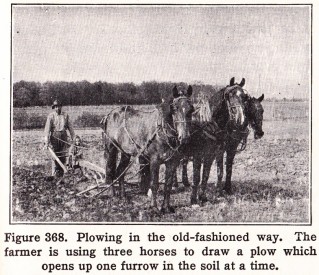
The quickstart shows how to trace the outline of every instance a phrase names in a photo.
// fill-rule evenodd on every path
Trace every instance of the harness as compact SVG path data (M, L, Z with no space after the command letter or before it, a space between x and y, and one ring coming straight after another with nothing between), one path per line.
M250 131L247 126L244 130L234 130L231 132L227 132L227 135L230 139L239 141L239 144L241 144L241 147L235 152L241 152L245 150L247 145L247 139L250 132Z
M126 114L128 106L126 106L124 110L123 127L124 130L131 142L135 147L137 151L137 157L142 156L146 159L149 159L145 152L153 142L156 136L165 141L166 145L170 148L171 153L165 160L165 162L172 158L176 152L178 152L180 146L178 143L177 134L176 136L177 132L169 123L164 121L164 117L161 111L157 109L158 113L158 116L156 124L156 128L151 137L146 143L147 144L143 147L136 142L130 133L127 127L126 120ZM106 132L106 127L103 130L103 136L112 142L113 145L122 153L128 155L122 147L113 139L108 136ZM180 96L173 101L170 105L173 109L176 101L181 99L185 99L190 100L185 96ZM178 123L187 123L187 120L177 120L173 122L175 126ZM110 112L104 119L100 122L105 124L110 115Z
M227 87L224 92L223 96L223 100L226 104L229 117L228 121L226 123L225 129L221 129L215 121L208 117L207 113L204 112L204 114L199 113L200 119L204 117L203 121L208 121L195 131L202 131L205 137L216 142L223 137L229 138L229 139L236 140L241 144L240 149L236 151L239 152L245 150L247 143L247 138L250 132L248 128L246 127L242 129L236 125L236 113L242 112L242 104L231 104L228 98L225 96L231 92L232 87ZM200 108L196 109L196 113L199 112ZM206 106L204 103L204 108L208 108L210 106ZM232 111L235 110L235 112Z
M133 138L129 132L126 125L126 115L127 107L129 106L125 106L124 113L123 123L123 127L131 142L136 147L137 153L138 151L137 156L143 155L146 159L149 159L145 155L144 153L146 149L150 146L156 136L158 132L158 127L156 127L156 129L146 144L144 148L141 147ZM129 155L120 145L117 141L111 138L106 132L106 128L105 126L102 133L104 141L105 141L106 137L117 149L118 150L125 155ZM106 124L111 112L107 115L107 116L103 118L101 122L102 124Z

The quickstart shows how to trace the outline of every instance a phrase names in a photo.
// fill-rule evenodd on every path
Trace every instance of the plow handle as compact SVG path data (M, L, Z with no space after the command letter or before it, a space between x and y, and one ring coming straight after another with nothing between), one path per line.
M64 165L56 155L53 150L49 147L48 148L48 149L51 155L54 159L61 167L66 174L67 172L68 171Z

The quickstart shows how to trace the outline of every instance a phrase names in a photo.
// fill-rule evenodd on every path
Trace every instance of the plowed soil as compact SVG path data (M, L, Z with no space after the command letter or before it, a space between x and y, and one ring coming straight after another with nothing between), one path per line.
M93 223L116 222L138 222L215 223L309 223L311 209L309 171L309 147L310 141L308 120L293 120L284 120L264 121L264 127L265 136L259 140L254 140L252 134L250 134L246 150L236 156L233 171L233 195L226 195L215 188L216 176L215 164L211 171L208 189L208 202L201 205L190 206L190 199L191 187L185 188L180 184L178 188L174 190L171 199L171 203L176 213L164 214L149 208L149 198L139 193L137 185L140 178L134 174L139 169L136 164L127 175L126 197L121 199L107 191L97 196L99 189L77 196L79 192L96 185L95 179L83 177L79 171L71 172L65 175L63 182L57 185L55 180L50 177L50 157L47 152L42 150L42 131L12 131L12 152L11 213L13 222L59 222L68 223L89 222ZM101 130L97 129L75 131L83 138L88 149L84 153L85 159L102 167L104 166L103 151L101 140ZM190 162L189 167L189 177L190 183L192 178L192 166ZM158 200L163 200L161 191ZM160 178L164 178L162 169Z

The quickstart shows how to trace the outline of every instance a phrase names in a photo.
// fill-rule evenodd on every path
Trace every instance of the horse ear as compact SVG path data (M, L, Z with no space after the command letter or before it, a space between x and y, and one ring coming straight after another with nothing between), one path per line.
M233 86L235 82L235 77L232 77L230 81L230 86Z
M193 90L191 85L189 85L188 88L187 92L187 96L190 97L192 94Z
M263 101L264 97L264 94L261 94L263 95L259 97L258 100L259 102Z
M240 82L239 86L243 87L245 84L245 78L242 78L241 82Z
M180 95L179 94L176 86L174 86L173 91L173 97L176 98Z

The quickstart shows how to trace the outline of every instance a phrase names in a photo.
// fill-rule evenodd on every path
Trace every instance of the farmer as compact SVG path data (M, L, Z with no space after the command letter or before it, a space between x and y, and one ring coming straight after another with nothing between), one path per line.
M46 123L44 132L45 136L45 146L47 149L49 145L53 150L62 163L65 164L66 160L68 144L67 141L67 130L69 131L72 141L74 136L74 131L70 120L68 114L62 111L62 105L59 100L55 100L52 105L52 107L55 111L49 114ZM52 163L52 176L59 178L63 176L63 170L60 166L57 161L53 160Z

